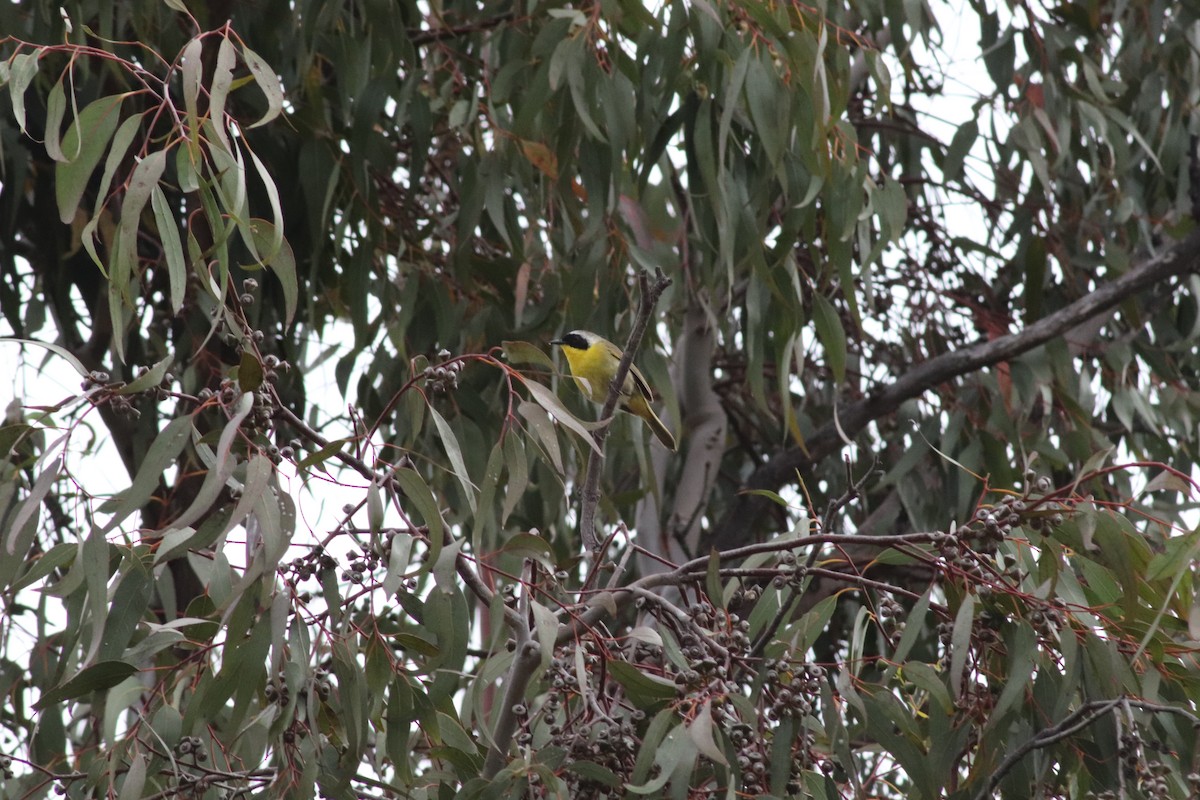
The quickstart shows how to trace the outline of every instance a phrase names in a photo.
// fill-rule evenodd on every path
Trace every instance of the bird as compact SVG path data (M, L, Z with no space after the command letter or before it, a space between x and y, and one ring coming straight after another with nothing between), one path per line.
M573 377L583 393L594 403L602 404L606 401L610 387L616 375L623 353L620 348L597 334L583 330L575 330L551 341L552 345L559 346L565 355ZM631 364L620 392L619 407L641 418L665 447L672 451L676 451L676 440L650 406L654 393L639 369Z

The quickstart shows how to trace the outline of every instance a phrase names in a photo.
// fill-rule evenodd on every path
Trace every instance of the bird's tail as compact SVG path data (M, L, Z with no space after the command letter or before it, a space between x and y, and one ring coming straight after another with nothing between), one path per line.
M628 399L622 406L623 410L642 418L662 444L668 449L674 452L677 448L675 438L655 413L645 398L638 393Z
M674 437L664 424L652 410L649 410L649 414L646 421L652 431L662 444L669 450L674 451L678 448Z

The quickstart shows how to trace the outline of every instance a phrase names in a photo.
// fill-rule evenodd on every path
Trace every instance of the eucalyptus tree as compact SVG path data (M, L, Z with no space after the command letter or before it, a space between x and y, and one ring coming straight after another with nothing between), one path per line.
M755 2L585 3L73 2L2 5L0 152L0 352L18 377L74 369L79 388L51 395L23 377L0 432L4 796L233 797L614 797L1191 797L1198 786L1194 480L1198 427L1196 148L1200 23L1187 3L1033 5ZM636 419L589 408L549 354L549 341L575 328L617 340L656 388L680 452L663 451Z

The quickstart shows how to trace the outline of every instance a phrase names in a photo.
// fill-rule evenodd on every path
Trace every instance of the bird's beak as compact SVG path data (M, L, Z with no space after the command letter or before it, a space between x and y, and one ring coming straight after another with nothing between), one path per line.
M550 340L550 345L555 345L562 346L564 343L564 341L560 339Z

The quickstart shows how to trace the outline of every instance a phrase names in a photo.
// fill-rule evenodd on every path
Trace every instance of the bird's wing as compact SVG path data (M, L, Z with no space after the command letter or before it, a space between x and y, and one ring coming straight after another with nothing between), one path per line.
M637 392L643 396L648 401L652 401L654 396L646 380L640 370L635 366L631 364L630 369Z
M645 378L637 366L630 364L630 372L636 393L642 396L648 401L653 401L654 395ZM614 358L618 365L623 356L622 351L614 344L605 340L605 344L609 352ZM633 392L627 394L631 396Z

